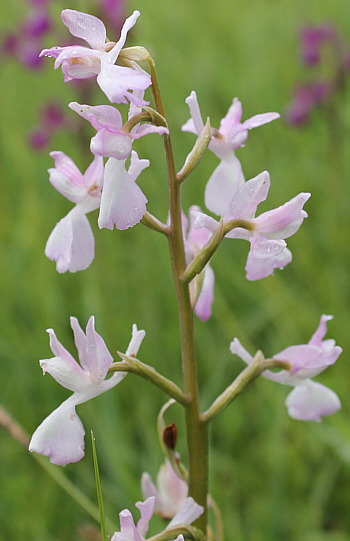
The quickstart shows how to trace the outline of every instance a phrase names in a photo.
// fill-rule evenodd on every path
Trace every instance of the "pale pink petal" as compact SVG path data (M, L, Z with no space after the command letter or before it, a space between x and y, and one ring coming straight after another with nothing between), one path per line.
M233 128L240 124L243 112L241 103L236 96L233 100L232 104L229 109L225 117L220 121L220 125L219 132L226 137L229 138L231 137L231 132Z
M194 245L200 249L208 242L211 236L211 232L203 228L198 229L194 227L194 223L195 219L194 212L202 212L199 206L194 205L189 208L190 223L187 240ZM187 217L183 214L183 227L186 225L184 232L184 236L186 235L187 227Z
M151 83L151 79L149 75L132 69L127 67L112 65L113 64L102 63L100 72L97 77L97 82L111 103L127 103L126 97L133 103L140 106L150 103L139 99L136 94L128 91L131 90L144 90L149 87Z
M322 341L327 332L327 321L329 321L333 319L333 315L322 315L320 321L319 325L317 329L313 335L308 343L310 344L308 345L315 345L320 346L322 345Z
M85 390L90 384L88 376L80 366L74 360L74 365L68 364L62 357L55 357L48 359L40 360L39 363L44 373L48 373L62 386L74 392L79 392Z
M56 268L58 272L63 273L67 271L74 272L86 269L91 263L94 257L94 239L90 224L84 213L75 207L62 219L58 222L50 235L45 248L45 255L50 259L56 261Z
M115 107L109 105L91 106L84 104L80 104L76 102L70 102L68 106L79 115L89 121L91 124L97 131L103 128L107 128L109 131L118 133L123 126L123 122L121 114Z
M154 512L155 501L155 497L150 497L143 502L138 502L134 505L140 510L141 517L137 523L136 528L141 537L144 538L148 531L149 527L149 522Z
M257 230L269 238L279 238L277 239L287 238L295 233L299 228L305 217L307 217L307 213L302 210L305 203L309 198L312 195L308 193L300 193L290 201L279 207L270 211L265 212L254 220L255 225Z
M99 383L103 381L113 360L113 358L108 349L102 337L95 331L94 324L94 316L90 316L86 329L86 349L89 365L89 373L94 382Z
M266 200L270 186L270 176L268 172L264 171L255 177L244 183L235 194L230 207L230 213L232 217L248 220L254 219L258 204Z
M195 228L198 229L204 227L208 229L210 231L215 232L218 228L220 223L213 218L203 213L198 211L192 210L190 215L194 217L194 221L193 223Z
M204 278L200 294L196 303L194 310L197 316L201 321L205 321L209 319L212 314L211 306L214 300L214 290L215 276L213 270L208 263L204 270Z
M150 165L150 161L147 159L139 159L136 151L132 151L130 165L128 170L128 174L131 178L134 182L135 181L142 171Z
M275 112L271 113L266 113L254 115L254 116L242 123L242 129L249 130L260 126L270 122L276 119L280 118L280 114Z
M74 340L78 353L79 360L81 365L86 372L89 372L89 365L87 353L86 348L86 336L79 323L77 318L72 316L70 319L70 324L74 334Z
M303 385L296 386L288 396L285 403L288 409L288 413L292 418L300 420L312 420L320 422L322 417L330 415L338 411L341 407L341 403L337 395L333 391L321 384L310 380L306 380Z
M31 450L49 457L51 462L58 465L64 465L79 461L84 455L84 437L85 431L80 419L77 415L75 409L76 402L75 395L72 395L45 419L33 434L29 447L30 452Z
M89 195L94 196L99 196L103 186L104 170L104 164L102 156L95 156L91 164L89 165L84 174L84 181L85 187Z
M47 329L47 333L49 334L50 348L53 353L56 357L60 357L73 371L79 366L76 362L72 355L67 351L57 338L53 329Z
M183 125L182 128L183 131L189 131L200 135L204 127L196 94L196 92L192 91L189 97L185 101L188 106L189 106L191 117L190 121Z
M221 161L212 174L207 183L205 190L205 205L209 210L219 216L230 216L230 211L231 203L238 190L245 182L240 162L232 152L229 161L225 160Z
M145 499L151 497L155 497L155 512L158 513L161 511L161 505L159 502L159 496L157 488L154 484L150 476L147 472L143 472L142 476L141 477L141 489L142 495Z
M74 10L66 9L62 11L61 16L63 22L73 36L83 39L89 44L92 49L97 49L104 50L104 47L106 39L106 29L101 20L94 16Z
M292 254L288 248L284 248L280 253L278 253L272 257L268 257L264 258L260 257L255 257L254 250L249 252L245 269L246 271L246 278L251 281L259 280L273 274L275 268L281 269L291 262L292 258Z
M128 31L134 26L137 20L140 15L139 11L135 10L125 21L121 31L121 35L119 40L113 48L108 54L109 58L109 62L113 64L115 63L118 57L120 52L124 45L126 40Z
M185 501L180 509L168 525L166 529L168 529L180 524L191 524L204 512L204 508L196 503L192 497L188 497Z
M131 356L136 356L143 340L146 334L147 333L143 330L138 330L136 324L133 324L132 329L132 337L129 344L125 354Z
M91 152L100 156L111 157L120 160L126 159L130 154L132 150L132 142L133 138L132 134L122 133L117 134L109 131L106 129L100 129L95 136L91 138L90 148Z
M137 531L131 512L126 509L119 513L120 527L121 532L115 532L112 538L112 541L142 541L141 537Z
M123 230L133 226L141 220L146 210L147 199L139 187L130 176L125 169L125 162L110 157L105 167L105 171L104 186L102 194L98 224L100 228L104 228L113 229L114 225L119 229Z
M230 344L230 349L231 353L236 355L242 359L248 366L253 362L253 358L247 350L241 345L240 341L236 338L234 338L234 339Z

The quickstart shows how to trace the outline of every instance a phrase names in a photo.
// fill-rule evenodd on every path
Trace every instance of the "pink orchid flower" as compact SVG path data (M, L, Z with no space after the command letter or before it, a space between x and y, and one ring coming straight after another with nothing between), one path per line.
M96 129L97 133L91 140L90 150L94 154L121 160L126 158L131 154L133 140L138 139L143 136L152 133L156 133L163 134L169 131L166 127L152 125L147 123L135 126L130 133L123 132L123 121L120 112L112 106L106 105L96 106L82 105L76 102L70 102L69 107L91 123L92 126ZM142 110L131 103L130 108L129 119Z
M186 263L189 264L208 241L212 233L206 228L196 229L194 225L194 213L196 212L201 213L201 209L197 206L192 206L189 210L189 219L190 223L188 229L188 222L187 218L183 213L182 220L186 257ZM207 264L203 270L204 274L201 290L197 299L194 310L197 317L203 321L206 321L211 316L212 312L211 308L214 298L214 287L215 279L214 272L210 264Z
M118 160L110 157L106 164L105 169L104 184L102 194L98 224L100 228L105 228L113 230L114 224L117 229L123 230L133 226L140 222L146 210L147 199L135 181L142 171L144 169L149 166L149 160L145 159L139 159L136 152L132 150L130 166L127 172L125 165L125 160Z
M55 47L44 50L39 54L55 58L55 70L61 65L66 81L74 79L83 79L97 76L97 82L111 103L127 103L127 99L139 105L147 104L144 100L140 100L129 90L144 90L151 85L151 77L147 74L132 68L114 65L125 43L128 31L133 27L140 14L137 10L124 22L119 41L113 46L109 43L106 48L106 28L101 20L89 14L69 9L64 9L61 15L63 22L73 36L83 39L89 44L91 48L77 45L62 47Z
M155 505L154 512L167 520L173 518L182 506L188 495L188 486L186 482L179 478L173 469L168 459L165 459L165 463L161 465L160 469L157 476L157 487L153 482L149 474L145 472L142 474L141 481L141 486L142 494L145 499L152 496L155 496Z
M242 105L238 98L234 98L226 116L220 122L220 130L212 129L212 138L208 148L221 159L230 159L232 152L242 146L248 138L248 130L270 122L280 117L279 113L269 113L259 114L254 116L242 123L241 124L242 114ZM186 102L190 109L191 118L182 126L182 130L194 133L200 135L204 127L197 98L195 91L192 91Z
M40 365L44 373L48 372L60 384L74 393L44 420L34 433L28 449L49 457L52 463L62 465L79 461L84 455L84 439L85 431L81 421L75 411L76 406L85 402L109 390L119 383L128 374L124 372L116 372L110 379L105 379L113 359L102 337L94 329L94 317L90 316L86 329L86 335L82 330L76 318L71 316L70 320L79 357L80 366L57 339L53 329L48 329L50 344L54 357L50 359L41 360ZM125 355L136 355L146 332L138 329L133 324L132 337Z
M155 497L153 496L148 498L143 502L138 502L134 505L140 510L141 517L138 521L136 527L131 513L127 508L119 513L120 520L120 532L115 532L110 541L144 541L144 540L149 528L149 522L154 512L155 504ZM174 527L180 524L186 524L188 525L195 521L204 511L203 507L199 505L190 497L185 500L185 501L180 509L173 519L168 525L166 529ZM183 541L183 536L179 535L176 539L176 541Z
M302 420L312 420L320 422L322 417L333 414L341 408L340 400L334 392L320 383L311 380L329 366L335 363L342 351L342 347L336 346L333 339L323 339L327 331L327 321L331 320L333 316L322 315L317 329L307 345L290 346L271 358L291 363L291 371L283 370L276 372L269 370L262 371L262 375L266 378L294 388L288 396L285 402L290 416L295 419ZM230 345L230 350L249 365L253 362L253 358L240 343L236 337Z
M234 219L240 219L251 222L252 231L237 227L225 235L229 238L237 238L249 240L251 245L245 269L247 280L257 280L273 274L275 268L283 268L291 261L292 256L284 240L294 234L299 228L307 214L303 209L304 204L309 198L311 194L307 193L301 193L285 204L275 209L264 213L255 218L255 214L259 203L266 200L270 185L270 178L269 173L265 171L254 178L244 183L238 183L229 190L223 193L212 193L212 197L208 202L208 208L214 212L221 211L225 223ZM198 211L191 211L195 219L194 224L195 228L205 227L213 232L217 230L219 223L211 217Z
M50 259L56 261L56 267L58 272L62 273L67 271L74 272L85 269L90 265L94 257L94 237L86 214L100 207L104 170L102 157L96 156L83 175L72 160L65 153L56 151L49 154L55 161L55 167L49 169L50 179L51 184L65 197L75 203L75 207L62 219L58 222L48 239L45 250L46 256Z

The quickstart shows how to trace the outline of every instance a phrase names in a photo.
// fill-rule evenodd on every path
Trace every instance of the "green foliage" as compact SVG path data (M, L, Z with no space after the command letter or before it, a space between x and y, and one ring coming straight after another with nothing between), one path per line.
M344 409L319 425L290 420L283 403L288 390L267 381L257 381L211 425L211 490L223 512L227 541L280 541L350 540L349 491L350 438L349 357L350 342L349 277L350 188L349 183L350 102L348 89L337 101L337 128L322 111L315 111L309 125L299 130L277 121L251 132L246 147L237 152L247 179L266 169L271 173L272 185L266 209L277 206L304 190L313 194L306 206L309 218L289 243L294 260L284 271L258 282L246 282L244 275L247 243L224 241L212 260L216 276L214 315L207 323L196 322L199 371L203 410L232 381L243 365L229 353L228 345L235 335L252 354L259 348L268 356L291 344L306 343L317 326L321 313L335 315L328 332L345 349L338 363L318 379L338 392ZM141 226L125 232L98 231L95 214L91 215L96 244L96 259L87 271L71 275L58 275L54 263L44 257L44 247L51 229L72 206L50 186L46 170L53 165L50 157L27 148L26 132L36 121L38 106L49 98L65 104L76 99L73 85L63 83L62 73L53 71L51 58L40 73L31 73L3 57L1 66L0 135L1 162L0 235L0 354L1 402L29 433L69 394L48 376L43 381L37 360L51 355L45 329L53 326L60 340L74 353L69 315L77 316L83 327L92 313L96 318L96 329L104 338L112 354L127 347L133 322L148 332L138 357L181 386L177 314L165 239ZM349 0L308 2L284 0L237 2L226 0L204 3L193 0L139 2L129 1L127 12L138 9L142 12L128 43L146 46L155 60L172 137L178 171L194 143L193 136L179 131L189 114L184 100L195 88L204 117L210 116L212 126L217 127L235 95L242 99L245 119L259 112L281 111L290 98L291 87L303 74L297 62L297 33L302 24L331 20L349 42ZM88 434L92 428L99 444L99 463L106 515L116 522L119 511L141 499L139 480L143 470L155 477L162 458L156 435L156 417L167 396L130 374L116 389L78 408ZM85 539L79 531L90 520L19 444L0 428L0 540L47 541ZM151 165L139 180L149 201L148 210L164 221L167 216L167 189L161 138L153 135L135 144L140 157L151 159ZM184 211L196 202L203 207L203 188L217 161L209 152L184 185ZM91 449L86 435L86 459L65 469L65 473L96 503ZM83 170L89 162L88 139L93 132L85 125L87 145L84 149L74 134L57 135L50 150L62 150L71 156ZM0 5L1 31L12 29L24 2L18 0ZM179 429L178 449L186 463L182 408L174 407L168 422L175 421ZM58 14L61 7L85 9L84 0L52 6ZM97 87L89 103L106 103Z

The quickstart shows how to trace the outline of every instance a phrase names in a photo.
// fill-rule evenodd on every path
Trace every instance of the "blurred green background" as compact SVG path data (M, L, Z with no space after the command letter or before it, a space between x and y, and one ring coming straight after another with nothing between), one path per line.
M272 181L268 202L259 207L259 212L278 206L302 191L313 193L305 208L310 217L288 242L294 261L283 271L256 283L246 281L244 269L249 244L226 240L211 262L216 276L213 316L207 323L195 322L202 404L205 409L243 367L229 352L229 342L236 336L252 353L261 348L268 357L292 344L306 343L316 328L322 313L335 315L327 333L345 350L337 363L317 379L336 391L342 402L343 410L319 424L294 421L288 417L284 402L289 389L265 380L256 381L211 427L210 490L223 511L227 541L350 541L350 363L349 263L350 259L350 187L349 180L350 104L348 87L334 99L333 123L324 111L314 111L309 124L298 130L279 120L251 132L246 147L236 151L247 179L267 169ZM0 138L1 168L0 229L0 402L29 433L70 394L48 376L43 380L37 359L51 357L46 328L53 327L62 343L75 355L69 316L76 315L84 328L91 313L96 316L96 326L113 354L127 347L133 322L148 332L138 357L181 385L177 315L165 240L141 225L125 232L97 230L97 213L90 214L96 245L96 257L88 271L59 275L44 254L45 241L58 220L72 207L48 182L47 169L53 165L48 150L61 150L69 154L83 171L92 159L77 133L58 132L46 153L31 149L27 143L27 131L37 122L38 108L49 99L65 105L78 99L74 85L64 84L61 70L54 71L51 58L40 72L33 72L4 57L1 61ZM216 128L236 95L243 103L243 120L257 113L282 110L290 99L293 85L309 77L298 61L298 32L303 25L329 21L336 25L341 36L350 42L350 4L348 0L262 0L199 2L194 0L132 1L125 2L127 15L137 8L142 13L127 43L147 46L155 60L173 141L178 171L194 142L194 135L181 133L180 127L189 117L185 99L195 88L204 118L208 115ZM141 498L139 483L143 470L155 477L163 457L156 436L156 416L167 397L130 375L115 390L77 408L87 433L93 428L96 438L106 513L118 525L118 512L126 507L135 512L134 503ZM83 529L94 521L5 430L0 427L0 540L52 541L94 539ZM134 144L140 157L151 159L151 166L140 176L140 185L149 199L148 210L164 221L167 215L167 191L161 138L153 135ZM191 204L203 205L204 186L218 160L210 152L183 187L183 207L186 212ZM86 435L86 456L80 463L63 468L64 473L95 503L96 499L90 441ZM0 3L0 33L15 29L28 5L22 0ZM50 7L60 29L59 12L66 7L94 12L94 2L54 1ZM178 449L186 463L182 410L177 405L167 416L179 425ZM89 98L89 104L107 103L97 86ZM87 140L95 132L81 122ZM162 521L152 520L152 533L158 532ZM50 35L45 46L58 45Z

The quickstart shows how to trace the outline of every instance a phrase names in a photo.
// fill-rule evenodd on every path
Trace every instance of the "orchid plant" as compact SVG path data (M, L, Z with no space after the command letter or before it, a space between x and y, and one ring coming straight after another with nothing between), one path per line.
M258 204L267 199L270 183L269 173L265 171L246 182L236 151L247 141L249 130L278 119L279 113L258 114L242 122L242 103L235 97L218 130L211 127L209 119L203 123L195 91L185 100L190 110L190 118L181 129L194 133L197 138L180 171L176 173L169 128L162 100L154 62L147 50L141 47L124 48L128 32L135 24L140 14L137 10L124 22L118 42L108 41L103 21L89 14L67 9L62 12L62 20L73 36L83 39L89 47L76 45L44 49L41 54L55 58L55 68L61 67L65 80L94 78L111 103L128 105L128 119L124 124L120 111L113 105L93 106L72 102L69 107L92 124L96 131L91 141L92 162L82 174L70 157L59 151L50 152L55 164L49 171L51 185L76 205L54 228L47 242L45 254L54 261L58 272L76 272L87 268L94 260L94 237L86 214L99 209L98 227L123 230L140 223L165 237L168 243L178 310L181 342L183 389L137 357L145 332L133 324L131 341L125 353L119 352L120 361L113 359L103 339L95 330L94 316L89 319L85 334L75 317L70 318L80 365L57 339L53 329L48 330L53 358L40 360L40 367L73 394L43 421L32 436L30 450L48 456L54 464L63 465L80 460L84 455L84 428L76 412L77 406L115 387L129 373L140 376L163 391L169 398L158 416L158 431L165 458L155 485L147 473L143 473L141 484L144 501L135 503L141 514L136 526L130 510L120 512L120 531L112 533L112 541L143 541L153 512L170 521L165 530L153 538L158 540L211 539L223 541L220 513L213 497L208 490L208 426L252 381L261 376L294 388L285 400L289 415L295 419L321 421L322 417L336 412L341 406L338 396L331 390L311 379L337 360L342 350L332 339L325 339L330 316L322 315L317 329L308 344L290 346L270 358L259 351L251 356L235 337L227 350L241 358L246 365L240 374L205 411L200 411L193 320L194 314L203 321L211 317L215 280L210 261L224 238L249 240L250 246L245 270L247 280L260 280L291 263L292 255L285 240L296 232L307 215L304 206L311 194L301 193L279 207L256 216ZM139 158L133 146L137 139L152 133L162 135L168 174L169 216L166 224L147 211L147 198L136 181L150 163L148 159ZM192 205L188 218L181 209L181 192L184 181L200 162L208 147L220 161L205 186L205 205L219 220ZM175 424L166 426L164 414L176 402L182 405L186 424L187 468L175 450L177 431ZM213 509L216 523L213 528L208 526L208 506ZM153 100L152 108L144 95L148 88Z

